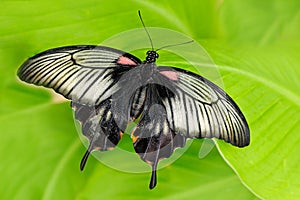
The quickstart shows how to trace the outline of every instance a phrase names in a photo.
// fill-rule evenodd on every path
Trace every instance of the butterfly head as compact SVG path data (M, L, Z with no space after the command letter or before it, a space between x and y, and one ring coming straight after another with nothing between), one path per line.
M147 51L146 56L147 54L146 58L145 63L152 63L156 61L156 60L159 56L159 55L156 51L152 50L148 50L150 51Z

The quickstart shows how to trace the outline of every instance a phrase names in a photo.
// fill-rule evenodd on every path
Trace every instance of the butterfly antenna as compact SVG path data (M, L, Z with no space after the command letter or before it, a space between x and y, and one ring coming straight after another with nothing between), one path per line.
M176 44L168 45L162 47L156 50L154 51L156 51L166 48L176 46L178 46L191 43L195 41L193 40L192 40L185 42Z
M153 43L149 33L143 21L140 10L138 10L138 14L142 24L147 34L151 44L152 50L154 50Z

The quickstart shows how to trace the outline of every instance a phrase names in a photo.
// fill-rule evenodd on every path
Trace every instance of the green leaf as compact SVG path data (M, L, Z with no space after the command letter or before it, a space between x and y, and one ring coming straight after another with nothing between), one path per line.
M136 174L120 172L103 165L97 160L91 157L84 172L80 172L79 163L85 149L76 133L71 110L67 103L60 104L54 103L51 95L43 89L21 84L16 77L16 70L26 58L48 48L73 44L96 44L118 32L134 28L141 27L136 11L141 8L145 21L153 26L164 26L182 31L185 26L194 34L200 31L189 25L188 13L182 8L179 16L175 5L165 9L166 1L158 6L160 10L152 10L151 2L145 3L135 2L131 3L118 1L101 2L89 0L77 2L65 0L48 2L42 1L4 1L2 5L0 34L1 52L0 57L2 65L0 72L1 83L0 87L2 107L0 113L1 124L0 129L0 155L2 159L0 167L1 184L0 191L2 199L94 199L99 198L130 199L153 198L157 197L185 199L198 197L220 199L237 197L243 199L254 199L253 195L242 185L238 178L214 149L206 158L201 160L197 157L201 142L197 142L186 152L184 156L171 165L158 172L159 181L156 190L150 191L148 187L150 173ZM206 23L204 36L215 34L214 30L218 28L210 23ZM184 14L186 16L181 28L171 20L175 17L179 22ZM207 12L214 19L213 13L203 8L202 17L203 22ZM213 4L207 1L206 5L213 10ZM123 142L132 143L129 139L125 137ZM138 155L135 162L140 162ZM194 5L189 9L197 9Z
M298 199L300 195L300 179L298 151L299 129L299 66L300 60L298 56L300 28L299 1L266 0L188 1L97 1L93 0L77 1L64 0L44 1L5 1L1 2L0 53L1 66L0 71L0 117L1 121L0 132L0 174L1 178L0 191L2 199L96 199L100 198L129 199L153 198L176 199L196 198L211 199L256 199L249 191L263 198L274 199ZM41 88L37 88L22 84L16 78L16 70L28 57L47 49L60 46L79 44L98 44L115 34L142 26L136 13L140 9L147 26L163 27L183 32L202 44L219 67L226 90L240 106L249 123L251 131L251 145L241 150L223 142L218 142L218 147L228 166L214 149L204 160L197 157L202 141L196 141L183 156L174 163L158 172L158 187L152 191L148 190L149 173L135 174L120 172L108 167L91 157L84 172L79 172L79 162L85 150L75 130L71 110L68 103L54 103L53 95ZM124 136L124 143L129 145L131 141ZM230 165L238 175L231 170Z
M202 196L207 199L211 197L218 199L238 197L244 199L251 199L252 195L246 190L232 171L224 162L215 149L206 159L201 160L197 159L198 150L201 145L200 141L193 145L186 154L173 165L159 171L159 187L153 191L148 190L149 174L130 174L119 172L100 164L96 159L90 159L85 172L79 172L79 162L82 155L85 150L78 137L75 130L71 110L68 104L53 104L48 97L48 102L30 106L1 117L2 125L0 129L0 139L2 143L0 150L1 155L4 159L1 166L1 178L3 182L11 183L0 188L3 199L72 199L76 198L81 199L107 198L122 199L126 196L130 199L141 199L145 194L151 198L157 197L182 199ZM32 91L28 91L28 97L24 97L21 101L39 98L32 87ZM186 174L184 178L178 174ZM115 160L119 159L117 154ZM12 96L7 99L15 98Z
M298 199L300 196L299 183L300 185L299 176L300 171L297 166L300 161L298 156L299 148L298 142L300 138L298 132L300 131L299 120L300 103L299 82L300 71L298 67L300 60L297 54L300 48L288 47L286 45L269 48L258 48L241 52L236 51L232 52L227 51L227 56L214 54L214 57L219 63L224 79L226 90L234 97L241 107L246 116L250 125L251 133L251 142L250 146L240 150L222 143L220 145L221 152L229 163L237 172L245 183L257 194L262 197L269 199Z
M242 199L248 199L252 196L241 184L233 172L224 162L215 149L206 158L201 160L197 158L197 152L201 143L197 142L174 164L158 171L159 182L157 188L151 192L148 188L148 183L151 173L135 174L121 172L107 167L91 157L84 172L79 171L79 162L85 150L81 143L74 127L71 110L67 103L59 104L48 103L47 105L38 105L29 109L20 111L12 115L0 118L2 123L0 139L2 144L0 150L2 159L1 166L1 182L6 184L0 187L2 199L84 199L107 198L122 199L126 196L130 199L146 197L152 198L157 197L172 198L177 196L181 199L200 196L204 198L212 197L217 199L238 197Z
M241 107L250 125L251 133L251 145L239 151L235 148L220 142L219 147L223 156L239 175L244 182L254 193L263 198L270 199L299 199L300 195L299 158L298 153L300 149L298 144L300 127L299 123L300 97L299 88L300 84L299 80L300 74L299 66L300 60L298 54L300 49L299 40L300 31L299 1L244 1L239 4L235 0L224 4L221 12L223 23L228 35L226 43L214 46L210 52L215 61L219 65L227 92L232 95Z
M275 42L273 41L283 40L291 42L295 40L299 40L300 29L299 22L299 12L300 2L296 0L283 1L281 0L264 0L266 1L252 0L241 1L233 0L223 1L219 15L226 39L232 43L243 42L247 42L253 45L265 45Z

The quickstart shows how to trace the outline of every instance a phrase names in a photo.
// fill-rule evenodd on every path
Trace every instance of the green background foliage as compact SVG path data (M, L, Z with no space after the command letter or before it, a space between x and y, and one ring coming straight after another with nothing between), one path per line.
M0 189L1 199L152 199L156 198L173 199L199 198L204 199L300 199L300 144L299 126L300 96L299 92L300 62L300 2L296 0L256 0L150 1L98 1L94 0L76 1L65 0L41 1L4 1L0 3L1 7L0 18L1 22L0 31L0 144ZM226 90L240 106L249 123L251 131L251 144L241 150L219 140L216 148L205 158L199 160L198 155L202 140L195 141L182 157L171 165L158 171L158 186L152 191L148 190L149 173L134 174L121 172L107 167L91 156L84 172L79 171L79 162L85 149L76 132L69 103L54 101L48 90L23 84L16 77L17 68L30 56L47 49L60 46L80 44L97 44L115 34L131 29L142 27L136 13L141 10L148 26L168 28L184 33L203 45L218 66ZM129 137L125 135L123 143L131 143Z

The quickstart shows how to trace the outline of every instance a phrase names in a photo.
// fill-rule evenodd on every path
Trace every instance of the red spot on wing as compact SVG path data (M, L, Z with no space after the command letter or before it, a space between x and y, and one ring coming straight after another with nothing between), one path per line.
M123 65L131 65L135 66L138 64L136 63L129 58L125 56L120 56L118 59L117 63Z
M178 80L178 73L173 71L160 71L161 74L170 79L176 81Z

